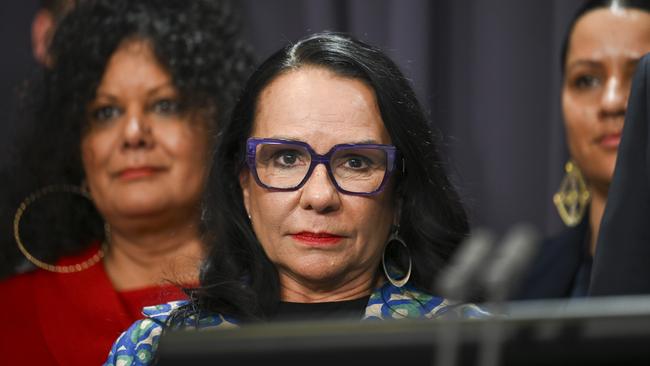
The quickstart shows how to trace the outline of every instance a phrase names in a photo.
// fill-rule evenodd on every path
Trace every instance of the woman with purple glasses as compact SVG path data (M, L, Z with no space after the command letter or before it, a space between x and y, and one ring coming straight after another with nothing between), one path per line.
M147 318L136 323L116 341L107 361L108 366L126 358L137 364L149 364L163 329L225 327L259 321L352 317L358 319L435 318L442 316L478 317L484 314L476 305L452 305L432 292L433 281L468 231L467 217L457 194L446 175L437 145L438 137L431 130L413 91L395 64L378 49L338 34L315 34L281 50L265 61L249 79L229 124L223 127L207 186L205 221L214 246L201 270L201 288L191 291L192 302L176 302L145 309Z

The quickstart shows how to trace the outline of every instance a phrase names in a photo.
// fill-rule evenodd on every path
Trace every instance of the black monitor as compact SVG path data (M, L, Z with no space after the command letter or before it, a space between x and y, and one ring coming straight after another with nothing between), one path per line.
M312 366L377 365L438 365L442 366L463 365L650 365L650 297L630 297L564 302L529 302L508 304L505 309L508 315L479 320L395 321L360 322L306 322L257 324L226 330L183 331L167 333L161 341L159 352L159 365L307 365Z

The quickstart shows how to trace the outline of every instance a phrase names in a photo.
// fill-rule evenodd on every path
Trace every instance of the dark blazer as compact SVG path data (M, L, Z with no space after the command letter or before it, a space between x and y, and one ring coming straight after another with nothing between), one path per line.
M546 239L542 242L539 253L531 266L527 276L522 283L519 291L515 294L514 299L521 300L557 298L569 298L572 294L576 279L581 267L588 256L587 246L587 239L589 231L588 216L587 214L579 225L572 228L568 228L557 236Z
M619 146L613 181L609 190L608 201L601 225L594 261L590 294L595 296L612 295L650 294L650 131L650 54L646 54L639 63L632 84L621 142Z

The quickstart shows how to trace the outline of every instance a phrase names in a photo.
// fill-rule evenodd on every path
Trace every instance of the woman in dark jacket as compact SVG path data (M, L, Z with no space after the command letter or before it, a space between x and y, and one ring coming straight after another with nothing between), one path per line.
M561 64L563 73L562 96L562 107L569 150L572 159L566 164L566 175L554 200L561 218L570 228L558 236L544 242L539 256L522 288L519 298L560 298L585 296L589 287L592 263L601 220L606 204L624 122L631 80L636 65L641 57L650 50L650 1L590 0L575 15L564 43Z

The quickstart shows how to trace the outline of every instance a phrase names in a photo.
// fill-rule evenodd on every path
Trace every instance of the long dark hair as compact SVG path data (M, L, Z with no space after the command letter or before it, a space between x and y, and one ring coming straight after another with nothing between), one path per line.
M575 13L564 36L561 50L560 67L563 76L565 73L565 69L570 43L571 36L577 22L581 18L587 13L596 9L616 7L622 9L635 9L650 12L650 0L588 0L582 4Z
M280 300L277 270L265 254L247 218L238 177L244 167L245 143L252 130L259 95L269 83L280 75L305 66L322 67L344 77L362 80L374 90L384 124L405 162L404 173L398 173L395 187L401 206L400 234L408 245L413 262L411 283L424 290L430 290L437 273L445 264L468 231L466 214L457 194L446 175L434 135L412 88L394 63L378 49L344 35L333 33L323 33L310 36L275 53L260 66L249 79L235 108L231 119L221 132L208 182L205 220L213 245L202 269L200 279L202 287L191 292L193 304L178 312L176 319L196 310L223 313L243 320L266 319L272 316Z
M252 69L252 54L240 35L240 20L231 2L214 0L81 0L59 23L49 51L51 63L27 89L25 107L31 115L25 117L14 152L13 166L2 173L9 184L3 191L8 196L1 201L2 237L0 241L0 265L3 258L9 263L3 266L13 268L21 259L10 234L11 216L21 200L30 193L46 186L64 184L80 185L84 177L80 148L81 137L88 121L86 107L93 98L110 57L124 42L135 39L147 42L158 61L169 74L180 95L182 105L186 111L201 113L215 136L217 125L226 120L245 79ZM61 256L79 251L95 240L102 240L104 235L102 220L92 204L71 197L68 204L44 204L29 210L29 218L22 221L20 231L30 236L25 243L34 255L51 262Z

